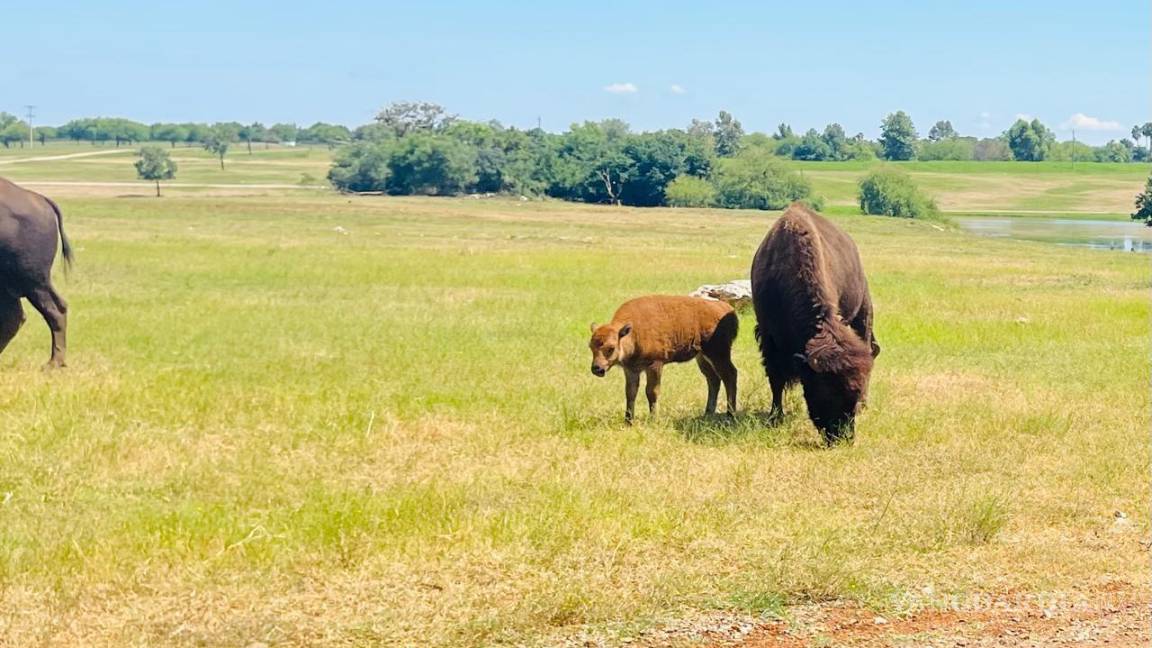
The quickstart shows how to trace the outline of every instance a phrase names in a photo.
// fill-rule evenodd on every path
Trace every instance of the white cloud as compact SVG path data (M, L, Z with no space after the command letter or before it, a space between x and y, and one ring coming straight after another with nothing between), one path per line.
M623 83L613 83L603 87L603 89L607 92L614 94L630 94L638 92L637 86L629 82Z
M1118 122L1114 121L1101 120L1100 118L1089 116L1082 113L1075 113L1067 120L1061 124L1061 128L1066 130L1071 129L1079 129L1091 131L1114 131L1123 130Z
M669 90L674 94L684 94L687 92L685 88L678 84L671 84Z
M1031 115L1026 113L1018 113L1015 115L1015 119L1020 120L1031 121L1035 118Z

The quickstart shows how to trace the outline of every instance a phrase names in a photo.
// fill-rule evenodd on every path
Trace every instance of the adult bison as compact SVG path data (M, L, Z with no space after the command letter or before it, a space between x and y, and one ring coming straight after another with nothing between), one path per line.
M0 178L0 352L11 341L25 320L20 298L26 298L45 320L52 333L52 349L48 367L65 367L67 316L67 302L56 292L50 280L58 239L65 262L70 264L73 258L70 244L64 233L60 208L51 200Z
M880 350L873 334L871 298L856 246L849 236L828 220L798 202L788 208L770 230L755 254L751 270L753 302L757 320L756 335L773 394L772 413L783 414L782 397L785 387L797 381L802 384L810 418L829 443L853 437L855 415L866 398L868 383L874 360Z

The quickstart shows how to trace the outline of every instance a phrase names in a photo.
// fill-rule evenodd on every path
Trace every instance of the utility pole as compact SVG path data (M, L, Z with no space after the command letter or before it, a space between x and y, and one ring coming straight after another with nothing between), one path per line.
M34 134L33 119L35 115L34 111L36 107L35 105L25 105L28 125L29 129L29 148L32 148L34 144Z
M1077 149L1076 144L1076 139L1075 130L1073 127L1072 132L1072 140L1073 144L1072 149L1072 171L1075 171L1076 153Z

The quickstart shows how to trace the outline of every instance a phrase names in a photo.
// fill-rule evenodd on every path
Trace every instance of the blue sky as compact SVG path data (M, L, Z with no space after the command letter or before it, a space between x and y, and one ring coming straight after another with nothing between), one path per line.
M689 2L567 3L523 2L367 2L336 0L320 3L250 1L174 3L111 0L102 3L6 1L0 51L0 110L23 114L23 104L37 104L38 122L54 124L85 115L123 116L145 121L331 121L353 126L368 122L379 107L393 100L432 100L467 118L491 120L558 131L577 121L619 116L637 129L684 127L693 117L713 118L720 109L730 110L749 130L769 131L785 121L799 131L838 120L848 132L875 136L882 116L900 108L911 114L922 136L936 119L949 119L962 134L994 136L1021 114L1039 117L1065 139L1076 122L1078 139L1096 143L1127 135L1132 123L1150 121L1150 30L1152 5L1148 0L903 2L889 1Z

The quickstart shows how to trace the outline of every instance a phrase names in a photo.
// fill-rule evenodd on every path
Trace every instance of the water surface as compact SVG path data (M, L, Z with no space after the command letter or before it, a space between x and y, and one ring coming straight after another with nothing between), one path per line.
M1137 221L1061 219L1038 217L988 217L964 216L951 219L964 230L977 235L1045 242L1063 245L1132 252L1152 252L1152 229Z

